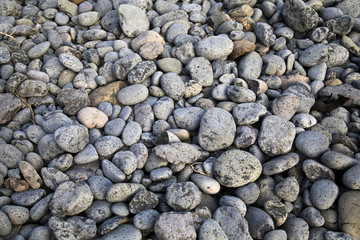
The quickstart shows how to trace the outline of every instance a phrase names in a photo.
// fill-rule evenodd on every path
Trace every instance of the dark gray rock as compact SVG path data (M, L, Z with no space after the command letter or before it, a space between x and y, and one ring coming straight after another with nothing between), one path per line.
M202 197L202 193L198 187L192 182L183 182L181 183L175 183L169 186L166 190L166 203L170 205L174 210L179 211L188 211L193 209L201 203Z
M253 207L249 207L246 212L245 219L248 221L250 236L256 239L262 239L266 233L274 229L274 223L272 219L269 214L266 213L266 212L259 208Z

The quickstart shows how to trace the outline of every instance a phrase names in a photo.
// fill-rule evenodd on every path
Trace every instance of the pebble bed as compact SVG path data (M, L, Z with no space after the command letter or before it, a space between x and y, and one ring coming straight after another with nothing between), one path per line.
M0 0L0 239L22 240L159 239L247 240L252 239L279 240L360 240L360 108L360 0L198 0L188 1L168 0Z

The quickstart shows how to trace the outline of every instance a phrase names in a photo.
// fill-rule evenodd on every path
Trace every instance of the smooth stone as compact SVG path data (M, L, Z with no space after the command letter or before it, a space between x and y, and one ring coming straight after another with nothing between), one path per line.
M64 109L64 113L68 115L76 115L78 111L90 105L90 100L88 95L85 90L79 89L78 91L77 89L63 88L63 89L59 91L56 100L57 103Z
M307 207L300 213L299 217L300 217L306 221L309 225L311 227L320 227L324 225L325 221L324 217L321 215L320 211L313 207Z
M352 190L353 191L347 191L340 196L338 204L338 221L340 229L356 238L360 238L360 224L358 220L358 219L360 212L360 208L358 202L358 200L360 196L360 192Z
M41 199L46 196L46 191L43 189L27 189L27 190L20 192L15 192L11 194L11 199L13 204L19 206L29 207L34 205L36 203Z
M103 160L102 161L102 169L103 173L106 178L114 183L116 183L123 182L126 178L126 176L123 171L122 171L114 164L110 161L106 159L105 159Z
M109 156L114 153L121 148L124 144L121 140L120 138L113 136L103 136L105 137L100 137L100 138L96 140L95 145L94 145L100 157L105 157Z
M333 171L329 168L316 161L311 159L307 159L302 163L302 167L303 171L308 179L314 182L320 179L328 179L334 181L335 179L335 175Z
M230 55L233 50L233 43L230 39L220 36L210 36L212 37L205 38L199 41L195 46L195 51L197 56L206 58L206 59L210 61L218 59L226 59L228 55Z
M34 167L29 163L26 161L21 161L19 164L19 168L22 174L26 180L33 189L37 189L40 188L43 183L42 179L41 178Z
M316 181L315 181L311 187L310 194L311 201L316 208L320 210L325 210L330 208L333 204L338 196L339 190L338 186L332 181L327 179L321 179Z
M219 204L222 208L222 206L226 206L233 207L240 213L241 213L244 217L247 211L247 208L245 204L240 198L233 196L227 195L225 195L221 197L219 201Z
M300 53L299 60L300 64L305 67L312 67L317 65L328 61L328 55L329 53L328 46L323 44L316 44L306 49L302 52Z
M4 236L8 235L11 231L12 229L12 225L10 220L6 213L5 213L2 211L0 211L0 221L2 228L1 226L0 232L0 236Z
M62 53L58 56L61 63L65 67L75 72L80 72L84 67L81 61L76 57L72 55L66 53Z
M319 156L328 150L330 143L328 138L323 134L318 132L312 131L305 131L297 136L295 140L295 145L298 150L303 154L311 158L315 158Z
M262 239L266 233L272 230L275 228L274 223L272 219L269 214L268 214L263 210L259 208L253 207L249 207L246 213L245 218L248 222L250 235L254 238L257 239Z
M205 175L195 173L191 175L191 179L204 193L211 194L215 194L219 192L221 187L221 186L218 181L215 180L215 179Z
M5 124L9 122L21 108L22 103L21 102L21 101L12 94L10 93L1 93L0 96L0 124Z
M238 65L239 76L244 79L251 78L256 79L260 77L263 65L263 62L261 57L257 52L253 51L252 51L241 58Z
M197 107L190 107L186 108L182 108L176 109L173 112L174 118L176 123L178 127L191 131L195 130L199 128L201 119L204 113L204 109Z
M35 59L40 58L47 52L50 46L50 42L46 41L44 42L39 44L35 46L28 51L28 54L29 58Z
M149 93L149 91L144 85L140 84L135 84L122 88L117 94L117 98L120 103L124 105L134 105L142 102L148 97Z
M351 167L357 164L358 164L358 160L357 160L342 153L337 152L333 151L326 151L321 157L321 161L323 164L331 169L338 170L343 170L347 168Z
M319 17L316 11L312 8L300 0L291 0L286 2L285 2L281 11L282 14L287 25L294 30L301 32L306 32L316 27L318 23L318 19Z
M287 154L273 158L270 160L264 163L262 167L263 167L262 173L265 175L273 175L278 174L290 169L296 165L299 161L299 155L295 153L289 153Z
M300 191L300 189L299 184L295 178L296 177L291 176L286 178L277 184L276 183L275 190L276 195L285 200L285 201L294 202L297 198Z
M185 92L185 85L181 78L178 74L169 72L171 73L166 73L161 76L160 81L160 82L162 89L167 96L175 100L179 100L184 96Z
M157 196L153 192L149 191L138 191L132 199L129 204L129 211L134 214L136 214L144 210L151 209L155 208L158 204L159 201Z
M212 66L208 59L207 59L203 57L193 57L187 64L185 69L187 70L190 75L192 79L196 80L201 86L206 87L211 86L213 83L213 75Z
M160 216L160 213L153 209L147 209L138 213L134 216L133 223L136 228L140 230L153 230L154 228L155 223Z
M289 152L291 149L296 133L294 124L280 117L276 116L268 116L263 120L259 134L258 141L260 147L263 152L271 156L278 155L282 155Z
M1 207L1 211L5 213L9 218L11 223L14 225L20 225L24 224L29 220L30 216L28 208L20 206L8 205L4 205L6 206Z
M98 12L94 11L88 11L90 12L81 13L78 15L78 19L81 26L88 27L94 25L100 18L100 14Z
M94 199L100 200L104 200L106 198L106 194L109 188L113 185L111 181L105 177L103 176L99 176L95 175L91 177L90 177L87 182L89 186L89 187L92 192L94 196Z
M287 239L287 235L286 231L280 229L278 230L273 230L265 234L264 239L265 240L285 240Z
M282 94L282 95L276 98L273 102L271 109L274 115L276 115L283 118L287 120L290 120L294 115L299 107L300 103L299 98L294 94Z
M25 160L25 157L23 153L18 149L14 146L9 144L0 144L0 162L4 164L8 168L16 168L21 161Z
M281 226L286 220L288 216L288 212L289 210L287 206L283 203L281 201L275 200L268 200L270 201L266 201L264 206L264 210L273 218L275 226Z
M260 176L262 169L261 163L256 157L251 154L241 150L228 150L219 156L216 161L214 165L214 174L215 178L219 181L221 185L228 187L240 187L245 185L256 180Z
M346 186L351 189L356 190L360 190L360 177L359 173L360 169L360 164L357 164L349 169L344 173L342 177L342 181L344 184Z
M208 219L204 221L199 230L198 235L198 239L201 240L227 240L228 238L226 234L217 221L216 221L212 219Z
M304 129L309 128L315 125L317 122L316 118L311 115L307 113L298 113L300 114L296 114L292 119L292 121L295 125L297 127L306 128Z
M128 121L128 122L125 126L122 133L122 141L125 145L130 146L136 143L140 140L142 132L142 128L140 124L134 121Z
M142 235L140 230L136 228L131 224L122 224L120 225L108 233L107 233L100 238L98 239L103 240L115 240L119 239L119 235L120 236L124 239L140 240L142 239Z
M301 240L305 240L309 239L310 232L309 231L309 226L304 220L300 218L294 217L295 218L290 218L284 223L283 228L286 231L288 239Z
M227 148L232 144L235 137L236 129L236 125L233 118L230 113L223 109L219 108L211 108L206 110L201 120L200 124L200 128L198 136L199 136L199 145L203 148L208 151L215 151Z
M259 195L260 191L258 185L255 183L250 183L248 184L243 186L236 189L235 191L235 195L241 199L242 199L245 204L250 204L254 203L257 199Z
M85 148L76 154L74 158L74 162L77 164L85 164L93 162L98 160L99 157L94 146L92 144L88 144Z

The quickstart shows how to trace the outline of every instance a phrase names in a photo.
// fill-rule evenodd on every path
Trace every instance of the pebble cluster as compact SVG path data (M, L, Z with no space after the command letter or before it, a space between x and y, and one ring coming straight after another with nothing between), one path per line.
M162 240L221 239L310 240L360 240L360 48L360 0L186 0L0 0L0 239L21 240L157 239Z

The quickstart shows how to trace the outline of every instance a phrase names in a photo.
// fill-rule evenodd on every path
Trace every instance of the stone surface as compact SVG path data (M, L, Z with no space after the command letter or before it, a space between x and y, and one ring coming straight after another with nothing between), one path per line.
M180 183L175 183L169 186L166 190L166 203L170 205L175 211L188 211L193 209L200 204L202 197L202 193L198 187L192 182L184 182Z
M21 101L13 95L9 93L1 93L0 96L0 124L5 124L9 122L17 112L21 109L22 105Z
M118 9L119 23L122 30L126 36L131 37L135 37L148 30L149 30L150 24L148 19L144 11L138 7L133 5L127 4L122 4Z
M91 128L103 128L106 123L108 122L108 118L105 113L104 113L96 108L92 107L87 107L82 109L77 113L77 117L80 122L85 126L90 129Z
M305 32L315 28L318 22L318 15L316 11L312 8L300 0L290 0L290 1L285 2L281 12L287 25L293 29L300 32Z
M245 185L256 180L260 176L262 169L261 163L256 157L251 154L241 150L228 150L218 157L214 165L214 174L217 180L223 185L227 187L240 187Z
M263 120L259 134L258 140L260 148L266 153L273 156L276 155L281 155L286 153L290 151L295 137L295 126L290 122L280 117L276 116L268 116Z
M338 205L339 219L339 226L341 230L347 233L352 235L353 237L358 238L360 237L360 228L359 221L357 221L359 215L360 209L358 204L357 203L357 199L358 199L360 195L359 191L347 191L340 196Z
M200 124L199 137L199 142L200 146L209 151L214 151L223 149L231 145L234 139L235 135L235 123L233 117L229 113L222 109L218 108L211 108L206 111L202 117Z

